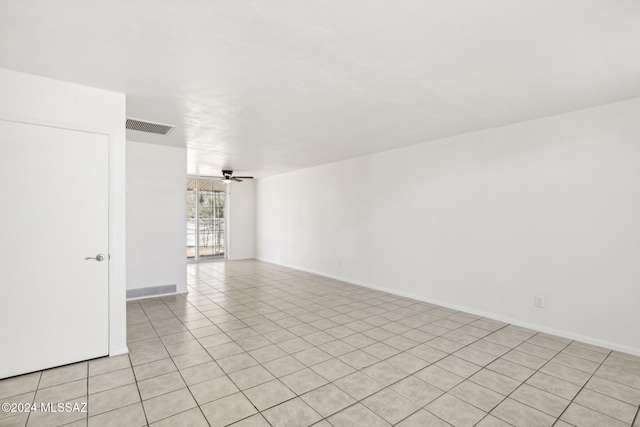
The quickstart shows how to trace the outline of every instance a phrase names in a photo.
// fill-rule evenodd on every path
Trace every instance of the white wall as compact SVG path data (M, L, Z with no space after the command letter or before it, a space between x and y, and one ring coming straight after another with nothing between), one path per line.
M259 180L256 189L256 258L308 270L358 283L629 352L640 354L640 335L635 328L640 322L640 192L637 187L640 182L640 98L628 101L469 134ZM534 307L534 295L546 296L546 309Z
M186 180L187 173L186 148L170 147L127 141L127 182L128 186L127 203L127 289L135 289L176 284L178 294L187 291L186 278Z
M228 260L250 259L254 258L255 197L254 180L245 180L242 182L230 182L228 190L228 213L229 217L228 230Z
M126 268L125 162L126 157L125 142L125 120L126 98L124 94L101 90L13 71L0 69L0 118L7 120L106 134L109 138L109 246L111 258L109 265L109 340L109 349L111 356L127 352L126 341L126 302L125 298Z

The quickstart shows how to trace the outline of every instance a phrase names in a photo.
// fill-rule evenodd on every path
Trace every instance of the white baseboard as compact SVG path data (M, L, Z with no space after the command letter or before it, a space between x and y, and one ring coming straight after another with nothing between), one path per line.
M129 352L128 347L125 346L125 347L114 349L116 350L111 350L109 354L109 357L112 357L124 354L128 354Z
M447 302L432 299L419 295L409 293L399 292L396 290L377 286L309 269L303 267L276 262L260 258L256 258L257 260L310 273L379 291L428 303L480 316L499 321L569 339L583 342L589 344L630 354L640 357L640 349L627 346L578 334L568 331L552 328L518 319L505 316Z

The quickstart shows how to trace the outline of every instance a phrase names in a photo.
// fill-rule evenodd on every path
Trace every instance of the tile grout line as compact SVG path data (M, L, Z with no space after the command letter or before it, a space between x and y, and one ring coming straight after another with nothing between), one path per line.
M639 417L640 413L640 407L636 409L636 413L631 423L631 426L635 426L633 425L637 422L636 421L640 420L638 417Z
M486 414L483 418L478 421L479 424L484 418L492 414L490 413L501 404L507 400L510 396L524 384L526 384L526 381L533 377L536 373L540 372L541 367L542 368L554 358L551 358L536 370L524 380L520 382L520 383L512 392L507 395L489 411ZM567 343L562 349L562 350L557 351L555 355L552 357L554 357L571 344ZM531 407L531 406L524 403L517 401L520 403L531 408L541 412L544 413L544 412L539 410L539 409ZM530 339L540 334L538 332L528 339L522 342L526 342ZM493 416L507 423L508 424L512 424L494 415L491 416ZM517 364L526 368L529 368L527 367L519 364L515 362L510 362L516 364ZM498 358L491 362L492 363L502 357L502 356L498 357ZM537 390L546 391L544 390L539 389L536 386ZM513 378L506 375L505 376L509 378ZM553 422L555 423L559 417ZM515 346L511 349L516 348ZM513 380L520 381L516 379L515 379ZM554 349L549 349L552 350ZM509 352L505 353L506 354ZM505 374L500 374L503 375Z
M87 368L86 377L86 388L87 392L86 394L87 412L85 418L88 426L89 410L90 410L89 405L89 389L90 369L90 365L89 361L87 361L87 365L86 370Z
M140 405L142 409L145 418L146 424L148 427L150 425L147 414L146 412L147 412L144 406L143 401L138 383L139 383L135 371L133 364L133 362L131 359L131 354L130 352L126 355L128 356L135 382L137 391L138 391L138 395L140 399ZM141 307L142 310L145 316L150 323L152 323L151 322L143 308ZM155 327L154 330L155 332Z
M582 391L586 386L591 379L595 374L600 367L609 356L611 354L611 350L599 365L589 377L581 387L562 412L557 418L553 425L557 424L557 423L563 415L575 400L575 399ZM594 411L606 416L609 416L605 414L603 414L599 411L594 410ZM580 403L576 403L577 406Z
M38 393L39 387L42 380L42 375L43 371L40 372L40 373L34 394L34 396L32 400L32 403L35 404L35 400ZM25 426L28 426L29 422L29 420L31 417L31 412L29 412L26 419L25 424Z
M528 377L524 380L510 393L497 405L492 409L492 411L498 406L505 401L516 391L538 372L545 366L549 363L559 354L570 345L573 341L574 340L572 340L564 346L561 350L557 351L555 355L551 358L547 360L544 364L537 369ZM551 415L537 408L531 406L525 403L512 399L522 404L542 413L550 416L553 417L553 415ZM541 391L549 393L555 395L553 396L561 397L547 391L534 386L529 385ZM561 414L554 420L553 424L555 424L559 419ZM503 421L505 421L500 418L496 416L496 418L498 418ZM533 336L536 336L540 333L537 333ZM557 377L550 375L551 376L555 378L557 378ZM570 403L566 405L568 407ZM515 363L517 362L513 362L511 363ZM523 366L525 365L521 365L519 366ZM544 372L540 372L543 373L544 375Z

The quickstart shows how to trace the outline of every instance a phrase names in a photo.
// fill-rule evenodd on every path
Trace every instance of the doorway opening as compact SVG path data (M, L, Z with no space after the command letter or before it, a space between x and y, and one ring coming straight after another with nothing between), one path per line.
M206 261L226 259L226 233L226 211L227 199L226 184L220 179L196 177L187 177L187 261Z

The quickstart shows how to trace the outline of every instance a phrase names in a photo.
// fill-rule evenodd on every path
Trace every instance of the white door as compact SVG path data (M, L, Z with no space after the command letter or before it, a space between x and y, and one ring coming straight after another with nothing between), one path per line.
M0 378L16 375L106 355L108 351L108 137L104 135L0 120L0 324L2 328L0 359ZM104 255L103 261L86 258Z

